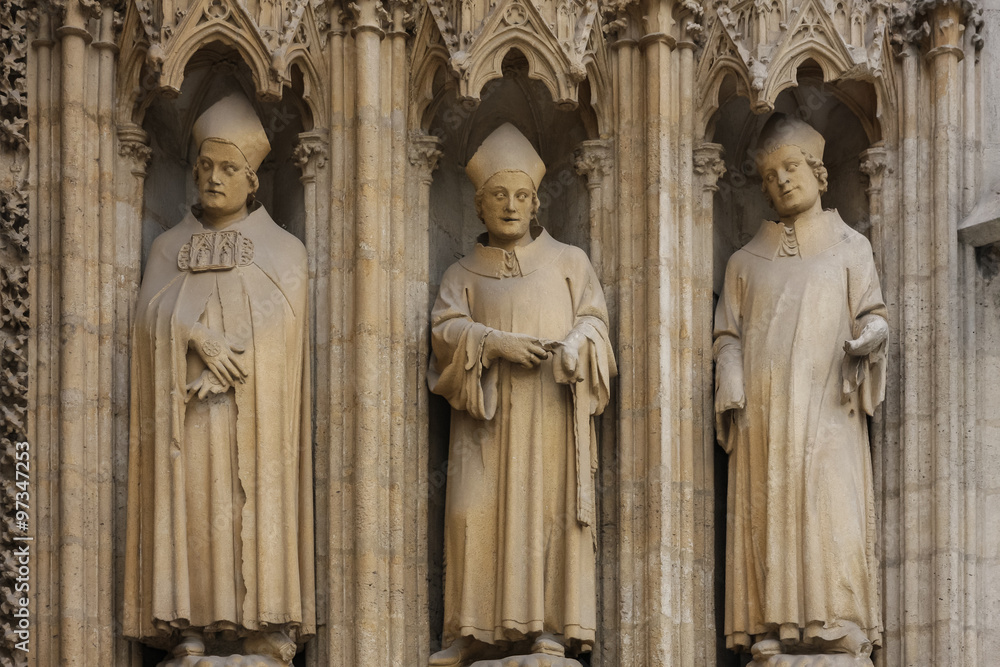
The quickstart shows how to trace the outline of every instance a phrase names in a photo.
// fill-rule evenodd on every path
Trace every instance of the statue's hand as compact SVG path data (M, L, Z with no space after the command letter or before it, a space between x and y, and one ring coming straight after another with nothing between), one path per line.
M489 333L484 342L484 355L490 362L501 358L528 368L535 367L550 356L546 349L543 342L534 337L521 334L516 334L494 330Z
M206 369L193 381L186 386L186 394L185 403L189 402L195 395L200 400L204 399L210 394L218 394L227 392L230 385L226 384L220 383L214 373Z
M868 323L864 328L859 337L853 340L846 341L844 345L844 349L847 354L853 356L866 356L878 348L881 344L887 340L888 334L888 324L882 318L877 318Z
M716 400L717 412L725 412L731 410L740 410L744 408L746 404L745 391L741 376L730 373L728 374L720 374L716 391Z
M191 342L208 369L213 373L220 383L231 386L244 381L248 377L248 373L243 365L235 355L240 354L244 351L243 347L228 340L225 335L198 323L191 330Z
M580 350L586 341L585 337L575 332L571 332L563 342L554 345L554 363L561 369L564 380L560 377L559 382L575 383L583 380L580 359Z

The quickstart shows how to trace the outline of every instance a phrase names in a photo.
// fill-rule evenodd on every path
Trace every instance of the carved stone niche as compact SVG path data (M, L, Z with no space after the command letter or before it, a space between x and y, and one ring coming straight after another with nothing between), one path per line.
M181 220L192 204L197 201L197 190L191 173L196 154L191 141L191 128L200 113L214 102L232 92L241 91L249 100L257 100L250 71L237 52L218 43L210 43L196 53L188 63L180 95L174 99L161 96L154 97L146 109L142 125L149 136L152 156L144 188L143 213L143 260L154 238ZM305 242L305 216L303 186L293 153L300 133L311 128L312 120L308 107L301 99L301 76L298 95L292 87L278 102L255 102L259 116L271 143L272 151L258 170L259 186L256 196L277 223Z
M543 82L527 78L527 60L516 50L510 50L504 61L504 77L488 82L481 92L481 102L471 109L457 98L457 87L445 76L436 78L433 99L423 115L423 132L439 138L441 154L430 188L427 268L431 301L438 292L443 273L457 259L471 252L485 227L475 213L473 186L465 172L465 165L486 137L502 124L510 122L534 145L547 169L538 191L540 203L538 221L556 240L579 247L589 253L593 246L590 203L586 177L577 171L578 149L585 140L596 139L594 111L583 102L590 93L581 92L579 108L572 110L559 109ZM432 485L428 510L428 534L430 642L431 653L441 648L443 617L443 564L445 484ZM429 470L446 472L449 447L449 405L443 398L431 394L428 406ZM599 436L602 458L615 447L603 434ZM601 619L602 602L598 599L598 627L603 627ZM610 491L602 496L615 497ZM598 570L603 567L598 556Z
M313 129L312 115L301 96L301 76L278 102L261 102L255 91L250 70L235 51L216 43L210 43L197 52L188 63L180 94L175 98L151 94L144 110L142 128L148 136L151 155L143 192L142 243L142 262L145 267L151 245L157 236L180 222L199 198L192 168L199 152L192 139L192 127L201 114L219 100L233 93L240 93L251 101L268 137L271 150L257 171L259 187L255 195L276 223L306 243L306 215L301 165L304 151L294 152L301 134ZM157 664L168 656L163 650L144 645L136 645L144 664ZM191 664L234 664L219 656L194 659L190 656L184 659ZM240 651L239 644L233 643L233 650Z
M881 131L875 115L876 91L870 84L854 81L824 82L820 71L808 61L798 69L798 86L785 89L775 100L775 111L800 118L820 132L826 140L823 161L827 170L829 189L822 197L823 209L836 209L847 224L868 237L875 251L878 268L885 274L880 258L881 237L881 174L886 171ZM726 267L731 255L753 238L763 220L779 219L763 194L755 160L758 137L770 114L755 115L748 99L737 94L735 82L724 82L720 90L718 110L709 123L706 139L722 147L726 170L717 183L712 210L713 220L713 293L717 299L722 290ZM818 655L779 656L759 657L755 665L854 665L871 664L866 657ZM726 456L716 455L716 516L727 517L728 462ZM725 580L726 539L719 539L716 548L717 580L722 587ZM720 647L716 663L721 667L735 667L742 664L740 655ZM873 443L873 461L882 454L875 435L869 436ZM881 482L875 478L876 515L879 511L878 490ZM723 590L719 612L721 616L726 594Z

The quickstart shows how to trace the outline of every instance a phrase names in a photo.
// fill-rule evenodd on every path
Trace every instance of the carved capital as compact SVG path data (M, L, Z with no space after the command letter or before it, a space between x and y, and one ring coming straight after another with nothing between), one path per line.
M680 29L679 34L678 47L694 49L697 45L703 41L704 31L704 9L701 3L694 0L680 0L679 5L679 23Z
M413 0L388 0L388 11L387 13L390 24L389 29L390 34L395 34L406 35L413 26L415 22L414 13L415 15L414 4Z
M132 164L131 173L140 178L144 178L151 159L152 153L147 133L138 126L125 126L118 130L119 147L118 151L120 156L130 160Z
M724 161L724 147L720 144L705 142L696 147L693 152L693 169L695 174L701 177L702 186L703 190L714 192L718 190L718 181L727 171Z
M292 155L293 160L301 172L301 181L306 182L315 179L316 170L326 167L328 153L326 132L306 132L299 135L299 141L293 150Z
M408 158L411 165L417 169L421 182L428 186L432 181L432 174L436 169L443 154L441 148L442 140L436 136L424 134L420 132L411 132L408 150Z
M574 156L575 160L574 165L578 174L585 175L588 181L588 188L592 189L598 187L606 176L610 175L613 164L612 141L607 139L585 140L575 151Z
M896 3L893 8L893 42L901 47L910 42L925 50L928 58L951 53L961 59L964 55L963 38L964 31L971 30L970 42L977 51L983 46L983 38L980 33L983 23L983 12L978 0L918 0L907 3Z
M347 8L352 25L351 32L355 35L360 32L370 31L375 33L381 38L385 36L385 29L389 21L389 15L381 0L359 0L348 3Z
M860 153L860 169L869 179L869 186L866 191L870 197L881 193L884 173L892 171L888 166L887 155L887 151L884 145L878 144Z

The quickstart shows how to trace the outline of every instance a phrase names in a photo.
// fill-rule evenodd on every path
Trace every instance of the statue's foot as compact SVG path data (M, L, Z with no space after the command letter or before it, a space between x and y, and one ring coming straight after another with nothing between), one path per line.
M273 658L284 663L290 664L296 653L296 645L285 632L276 631L261 633L256 633L244 639L244 650L249 654L259 655Z
M183 635L181 639L174 647L171 652L172 657L179 658L187 656L204 656L206 647L203 638L199 635Z
M543 654L558 657L565 657L565 646L553 635L549 633L543 633L536 638L531 648L531 654Z
M472 637L461 637L446 648L431 655L428 662L429 667L458 667L465 658L469 657L473 641Z

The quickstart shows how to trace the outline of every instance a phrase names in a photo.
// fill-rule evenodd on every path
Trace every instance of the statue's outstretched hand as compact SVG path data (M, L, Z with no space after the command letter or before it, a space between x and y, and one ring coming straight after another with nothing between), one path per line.
M847 354L853 356L865 356L876 350L881 344L887 340L888 334L888 325L886 321L880 318L874 319L865 326L858 338L844 342L844 349Z
M244 348L240 345L230 342L225 335L198 323L191 330L191 342L208 369L213 373L220 383L230 386L243 381L248 377L248 373L244 366L236 355L244 352Z
M528 368L536 367L544 360L548 358L550 353L546 348L544 342L535 337L522 334L516 334L494 330L489 333L484 342L484 355L489 362L501 358Z

